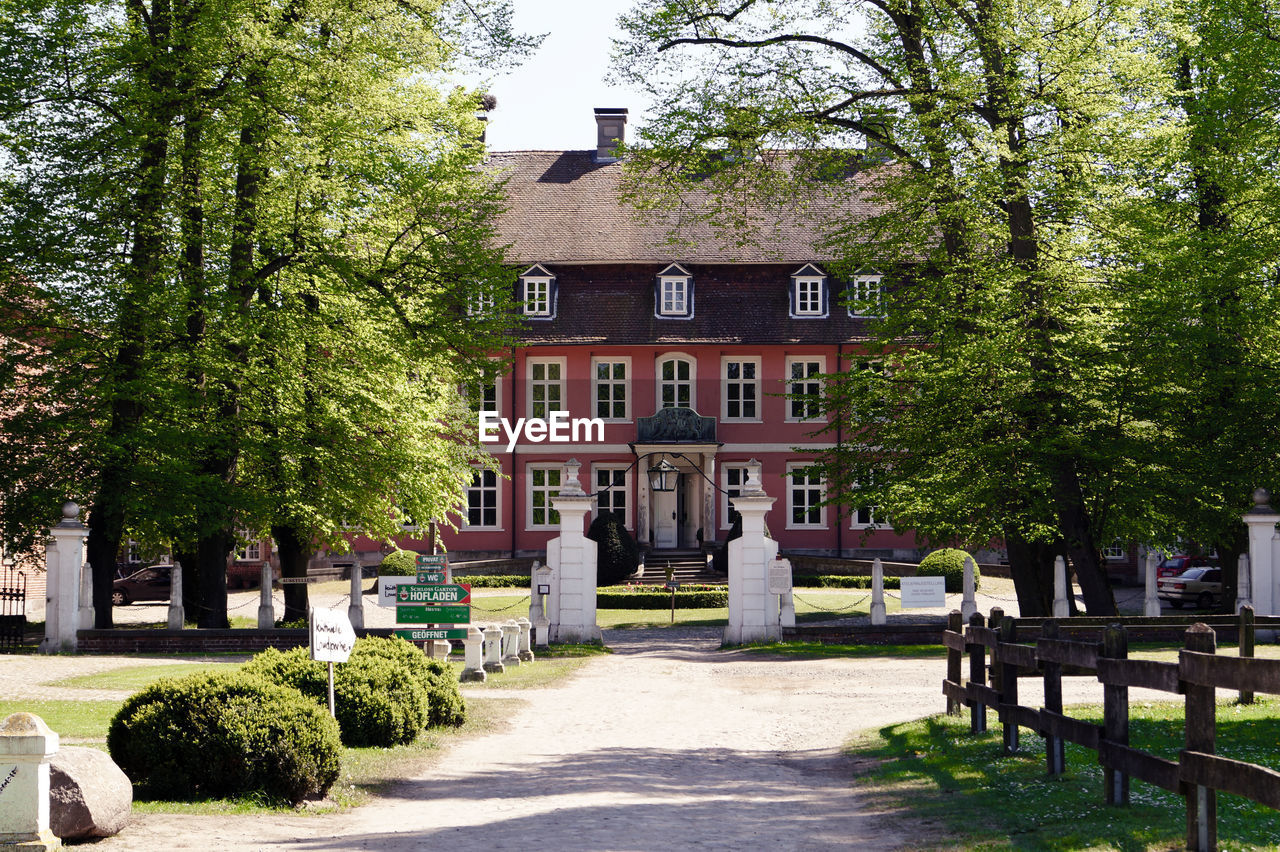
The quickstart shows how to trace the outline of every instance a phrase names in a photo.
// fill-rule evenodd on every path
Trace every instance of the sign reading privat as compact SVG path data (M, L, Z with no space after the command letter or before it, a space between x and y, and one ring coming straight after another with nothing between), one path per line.
M418 554L416 557L416 564L418 568L434 568L443 569L447 564L447 556L443 554Z
M946 607L945 578L937 575L937 577L900 577L900 600L902 609L915 608L927 608Z

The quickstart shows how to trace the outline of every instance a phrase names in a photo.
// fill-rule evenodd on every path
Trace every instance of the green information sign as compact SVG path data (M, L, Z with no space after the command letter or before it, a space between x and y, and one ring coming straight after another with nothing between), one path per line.
M443 554L418 554L416 557L416 563L418 567L430 567L443 569L447 563L447 556Z
M422 585L401 584L397 587L396 596L397 603L404 604L412 603L435 604L469 604L471 590L469 585L459 584L445 584Z
M446 606L401 605L397 607L397 622L413 624L470 624L470 606L466 605Z
M417 584L442 584L447 582L447 576L445 572L425 571L418 571L416 578Z
M394 631L395 636L411 641L444 640L454 639L459 640L466 639L467 628L453 629L442 629L418 628L416 629L399 629Z

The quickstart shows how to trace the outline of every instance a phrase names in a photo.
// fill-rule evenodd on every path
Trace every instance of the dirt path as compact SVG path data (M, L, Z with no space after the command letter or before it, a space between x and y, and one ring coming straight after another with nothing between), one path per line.
M893 849L920 837L912 830L863 811L852 788L848 761L838 751L850 733L874 725L917 717L941 706L939 661L891 661L914 669L910 677L887 677L889 661L768 659L750 653L717 651L719 630L611 631L606 638L617 653L593 659L578 674L554 687L519 693L524 701L507 730L457 744L429 774L405 782L376 802L343 814L289 817L202 817L151 815L142 817L119 836L94 845L94 850L389 850L567 850L768 849L775 850Z

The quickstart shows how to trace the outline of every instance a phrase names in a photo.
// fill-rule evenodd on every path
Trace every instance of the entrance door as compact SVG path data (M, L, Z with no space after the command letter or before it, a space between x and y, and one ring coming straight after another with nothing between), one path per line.
M654 511L654 547L660 549L669 549L677 547L678 540L677 507L677 491L665 492L652 492Z

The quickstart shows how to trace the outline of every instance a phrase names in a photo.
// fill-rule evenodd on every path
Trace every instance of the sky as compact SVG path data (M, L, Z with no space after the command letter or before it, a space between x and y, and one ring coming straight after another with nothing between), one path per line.
M603 82L608 69L612 38L621 35L616 23L618 16L629 9L632 0L514 0L514 26L519 32L548 33L541 46L527 63L493 80L490 90L499 102L496 110L490 114L486 140L491 150L566 150L595 148L596 130L593 109L597 107L624 107L629 109L628 136L630 140L648 101L640 92Z

